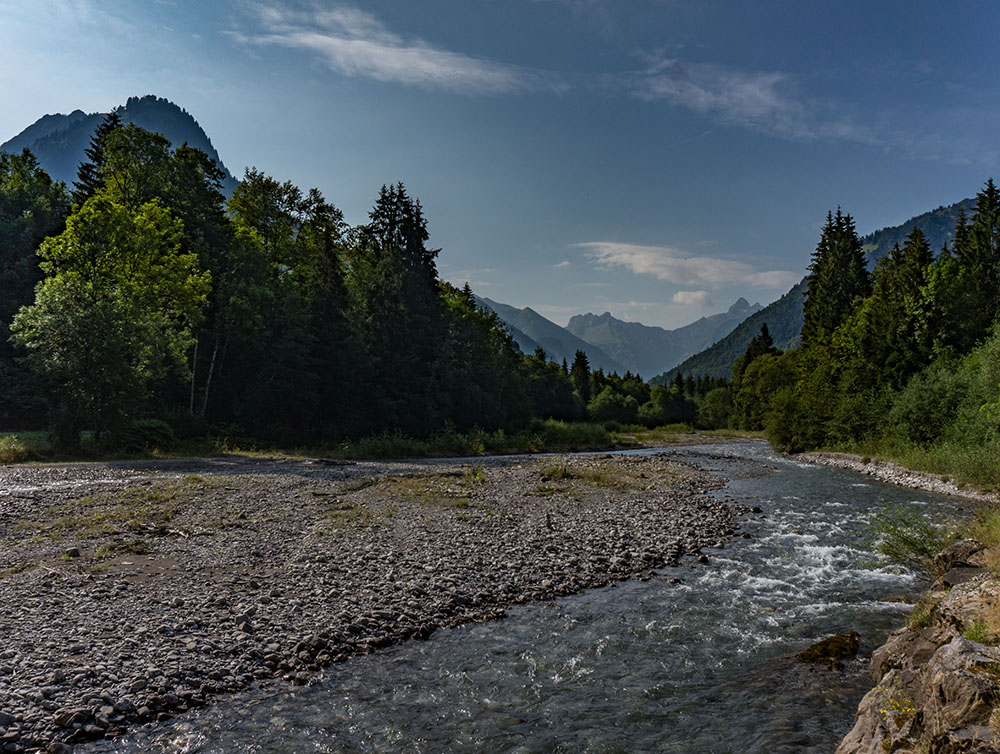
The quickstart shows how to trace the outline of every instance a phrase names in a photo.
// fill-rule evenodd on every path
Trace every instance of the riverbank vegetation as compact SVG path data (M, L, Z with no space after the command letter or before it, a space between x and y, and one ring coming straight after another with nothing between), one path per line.
M707 396L718 407L717 425L762 430L775 447L792 452L824 448L895 460L905 466L949 477L990 491L1000 486L1000 331L995 326L1000 307L1000 192L991 179L977 196L974 215L960 217L951 243L934 253L920 230L916 228L869 272L852 217L840 211L828 216L810 266L800 346L782 353L775 349L765 328L734 366L732 383Z
M611 447L610 428L697 422L701 400L719 381L680 381L653 389L638 376L593 371L581 351L572 364L552 362L542 350L522 355L498 316L477 306L469 287L458 288L440 279L423 208L400 184L382 187L365 224L352 228L317 189L306 191L251 168L230 197L223 196L220 168L201 151L184 146L175 149L162 137L121 121L113 112L95 133L73 190L51 180L30 153L0 156L0 425L0 460L10 461L259 448L312 448L340 456L445 455Z

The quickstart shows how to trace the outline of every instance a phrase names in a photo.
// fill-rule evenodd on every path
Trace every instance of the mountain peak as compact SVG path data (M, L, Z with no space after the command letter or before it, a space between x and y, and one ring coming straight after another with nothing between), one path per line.
M750 303L743 297L739 297L733 304L729 309L727 313L735 313L746 310L750 308Z
M85 158L84 151L89 145L92 134L105 117L105 113L85 113L77 108L69 114L54 114L46 115L0 146L0 152L20 153L23 148L29 148L44 169L56 180L63 180L69 185L76 179L78 166ZM129 97L125 105L114 108L120 114L123 123L133 122L145 129L162 134L175 146L185 143L202 150L218 163L224 174L223 191L229 195L238 182L226 168L208 136L194 118L185 110L169 100L150 94L140 97Z

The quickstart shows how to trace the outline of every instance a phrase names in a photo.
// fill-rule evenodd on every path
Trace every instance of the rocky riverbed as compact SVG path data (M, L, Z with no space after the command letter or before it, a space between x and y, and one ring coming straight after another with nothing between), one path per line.
M702 548L722 547L749 509L707 495L724 480L667 458L592 455L500 458L460 462L364 462L247 458L0 468L0 750L66 752L82 741L111 736L209 703L219 695L263 683L311 684L322 667L399 642L424 638L440 627L501 617L507 605L563 595L633 577L658 578L653 569L674 564L685 554L705 559Z

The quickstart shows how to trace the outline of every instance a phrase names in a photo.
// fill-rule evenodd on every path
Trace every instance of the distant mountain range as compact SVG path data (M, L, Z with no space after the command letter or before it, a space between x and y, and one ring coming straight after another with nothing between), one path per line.
M528 354L533 353L539 347L543 349L549 359L558 363L564 359L571 365L578 349L587 353L589 363L592 369L600 369L609 374L613 372L624 374L627 370L619 363L598 347L588 343L567 330L539 314L530 308L518 309L512 306L476 296L476 302L494 312L509 327L512 336L522 351Z
M79 164L86 159L84 151L89 145L93 133L107 113L87 114L78 109L68 114L46 115L0 146L0 152L19 153L26 147L35 155L41 165L54 179L65 181L70 187L76 178ZM224 173L223 189L227 196L236 188L237 181L222 162L210 139L195 119L179 106L165 99L148 95L143 97L131 97L118 111L123 123L135 123L145 129L162 134L176 147L184 143L202 150L217 162Z
M525 354L541 347L552 361L560 362L564 359L571 364L578 349L586 352L592 369L601 369L606 373L655 374L675 364L681 359L716 341L748 316L761 309L760 304L751 305L741 297L727 312L700 319L684 327L672 330L619 320L608 313L601 315L587 314L573 316L565 329L529 308L522 309L476 296L478 303L495 312L509 328L514 339Z
M597 346L632 373L648 376L659 374L716 342L749 316L763 308L759 303L751 304L741 297L725 312L702 318L688 325L672 330L619 320L608 313L601 315L587 314L572 316L565 329L593 346Z
M650 381L656 384L666 384L678 372L686 376L730 377L732 364L746 349L753 337L759 333L762 324L766 323L777 347L786 350L798 345L803 319L803 303L807 286L804 278L784 296L751 316L718 342ZM941 207L914 217L900 225L878 230L862 238L863 247L868 259L869 268L873 268L876 262L887 254L896 242L902 246L910 232L917 226L923 231L935 253L953 240L955 225L962 210L968 217L974 213L975 199L966 199L951 205Z

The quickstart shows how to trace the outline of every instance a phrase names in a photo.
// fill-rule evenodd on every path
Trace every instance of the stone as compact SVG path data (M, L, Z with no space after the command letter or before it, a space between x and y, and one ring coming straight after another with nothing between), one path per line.
M935 572L944 573L955 567L965 567L974 565L970 560L974 555L985 549L985 544L971 539L966 539L955 542L936 555L934 559Z
M939 580L945 587L952 587L972 580L986 573L986 569L977 567L963 566L957 566L949 569Z
M854 631L843 634L834 635L813 644L795 655L796 660L804 663L825 665L831 669L839 669L843 667L843 660L852 658L857 655L860 645L860 635Z

